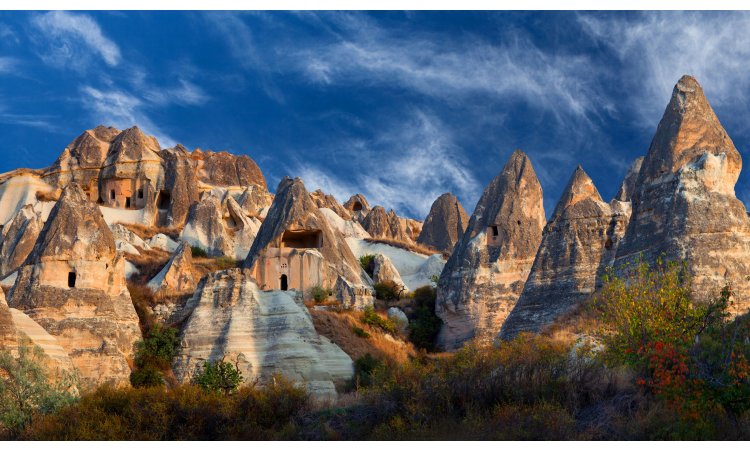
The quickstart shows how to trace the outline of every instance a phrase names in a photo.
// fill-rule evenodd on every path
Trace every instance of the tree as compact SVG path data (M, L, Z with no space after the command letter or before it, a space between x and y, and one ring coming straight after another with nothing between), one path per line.
M169 369L177 351L178 341L177 330L170 327L166 327L156 324L150 331L148 335L144 340L138 341L135 345L135 370L131 373L130 380L131 384L135 387L141 387L158 386L164 384L163 372Z
M42 350L37 346L32 346L31 341L22 341L19 346L17 357L7 351L0 351L0 428L13 437L17 436L31 421L35 413L50 413L74 401L76 378L71 374L62 374L60 381L54 384L50 383L48 374L42 362L44 355Z
M201 370L194 375L191 383L199 386L205 391L211 391L225 394L229 394L236 391L243 382L243 377L237 366L237 364L233 365L223 359L211 362L205 361Z

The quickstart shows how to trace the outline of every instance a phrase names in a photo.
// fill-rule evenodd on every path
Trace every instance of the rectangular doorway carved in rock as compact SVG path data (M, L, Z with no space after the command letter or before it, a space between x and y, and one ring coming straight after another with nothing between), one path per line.
M74 288L76 284L76 277L77 277L75 272L69 272L68 277L68 287L70 288Z

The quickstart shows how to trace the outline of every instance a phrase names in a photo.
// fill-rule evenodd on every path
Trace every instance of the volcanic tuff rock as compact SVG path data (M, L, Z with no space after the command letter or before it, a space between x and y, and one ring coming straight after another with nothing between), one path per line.
M734 187L741 169L741 157L705 97L701 86L691 76L683 76L676 85L641 168L632 200L632 215L623 241L617 252L616 269L643 256L644 261L653 263L662 253L666 260L686 260L692 278L694 295L699 299L715 298L726 283L731 282L739 312L747 311L750 305L747 293L750 286L746 278L750 271L750 227L745 206L735 196Z
M370 206L365 197L361 194L355 194L350 197L342 206L348 211L349 211L352 217L353 218L361 223L370 211Z
M46 178L53 184L60 186L67 186L70 182L75 182L82 186L94 186L105 160L110 146L116 137L121 131L114 128L100 125L95 128L84 132L66 147L53 164L47 170Z
M633 162L629 168L623 181L615 198L616 199L623 202L630 202L634 191L635 191L639 173L644 159L644 157L638 157Z
M570 180L558 203L554 213L544 230L544 234L530 273L518 302L502 326L500 339L513 339L520 331L537 332L587 298L595 289L598 278L606 267L613 261L618 244L626 228L629 209L624 213L604 202L592 181L579 165Z
M221 186L225 187L234 186L240 186L244 187L252 185L258 186L266 191L266 183L263 175L256 163L246 155L235 155L225 152L221 152L203 151L197 148L192 154L192 158L197 162L196 167L199 180L204 183L215 186Z
M127 385L130 372L128 361L133 357L133 343L141 338L138 319L125 284L125 260L117 254L114 239L97 206L91 202L75 183L65 189L50 215L25 264L19 271L14 285L9 293L9 305L24 312L57 339L69 355L75 367L79 370L84 384L95 385L107 383Z
M431 246L441 251L447 252L451 252L457 241L463 234L469 220L469 217L456 197L450 193L444 193L434 201L423 225L422 230L417 240L418 243Z
M391 239L406 242L412 242L408 234L400 219L392 210L388 214L382 206L375 206L361 222L364 229L370 234L372 238L379 239Z
M179 246L159 273L153 279L149 281L148 286L155 295L162 296L172 296L188 294L194 292L196 288L196 284L193 272L192 255L191 248L184 240Z
M221 359L236 364L247 381L259 380L263 384L268 384L276 373L303 383L314 396L321 399L336 399L335 385L347 381L353 374L352 360L339 348L316 332L307 308L294 293L281 291L261 292L248 272L240 269L231 269L208 274L202 279L196 292L185 307L193 310L181 334L180 351L174 363L174 371L178 381L187 382L204 361Z
M199 201L200 195L198 188L198 179L190 155L182 145L178 145L174 148L161 151L160 155L163 159L165 176L164 189L170 193L167 215L165 223L166 227L178 227L183 225L186 221L191 205ZM162 210L164 205L157 205Z
M270 249L282 249L285 232L308 232L319 233L319 243L306 250L304 245L298 249L301 253L315 251L323 260L320 276L320 284L326 288L333 288L339 276L363 293L369 293L366 280L362 277L363 271L357 259L350 249L343 235L334 227L329 224L325 216L311 199L302 181L298 178L284 178L279 185L272 205L245 260L243 267L253 270L262 288L267 289L260 280L266 278L267 264L255 264L264 257L272 258L266 262L270 264L276 257ZM368 294L366 301L371 303L372 299Z
M405 287L405 284L401 278L400 274L391 261L386 255L380 254L376 254L373 260L373 282L375 283L392 282L399 286Z
M42 349L43 357L42 362L51 377L58 378L66 373L72 374L74 370L68 354L59 344L55 338L48 333L38 324L22 312L16 309L8 307L4 293L0 288L0 350L8 351L16 355L21 345L30 346L37 346Z
M0 278L3 278L21 266L31 252L42 229L43 225L41 214L35 211L33 205L26 205L18 211L9 224L4 227L2 231L2 241L0 244Z
M517 149L501 172L485 189L463 235L456 245L440 277L436 305L436 314L443 320L444 324L438 337L438 344L445 349L454 349L473 338L486 342L492 341L520 295L542 238L542 231L546 221L544 212L542 190L528 157Z
M260 215L262 210L270 207L273 201L273 195L269 193L264 189L257 186L248 186L243 192L237 200L237 202L246 213L251 216Z
M347 209L340 205L333 195L329 194L325 194L322 190L318 189L310 194L312 201L320 208L327 208L337 213L341 217L346 220L351 220L352 217Z

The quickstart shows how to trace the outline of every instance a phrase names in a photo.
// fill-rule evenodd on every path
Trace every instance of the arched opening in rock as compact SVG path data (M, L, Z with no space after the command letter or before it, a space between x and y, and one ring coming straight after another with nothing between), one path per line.
M69 272L68 277L68 287L70 288L74 288L76 284L76 277L77 277L75 272Z
M171 196L169 192L165 190L161 190L159 193L158 197L157 204L158 209L168 209L171 201Z
M358 201L353 204L352 209L355 212L361 211L363 208L363 204L362 206L361 202Z
M115 199L116 193L114 189L110 191L110 199L113 200Z
M283 292L284 291L288 290L288 279L286 274L282 274L280 278L280 288Z
M125 202L125 208L127 209L131 208L131 197L126 197Z

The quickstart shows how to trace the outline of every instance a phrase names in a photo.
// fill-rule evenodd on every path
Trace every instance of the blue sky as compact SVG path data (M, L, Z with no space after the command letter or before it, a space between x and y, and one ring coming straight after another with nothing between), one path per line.
M530 157L544 189L546 211L550 214L575 166L580 163L595 182L606 201L614 195L630 161L645 153L677 79L686 72L698 77L714 109L743 156L750 143L750 74L750 15L743 13L574 13L406 13L332 13L0 12L0 173L19 167L46 167L80 131L102 123L124 128L137 124L166 148L180 142L187 147L246 153L257 161L273 190L283 175L301 176L310 190L320 187L343 201L356 191L404 215L423 218L433 200L444 191L454 192L471 213L484 186L499 172L514 148L522 148ZM736 188L739 199L750 202L750 179L745 170Z

